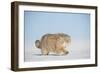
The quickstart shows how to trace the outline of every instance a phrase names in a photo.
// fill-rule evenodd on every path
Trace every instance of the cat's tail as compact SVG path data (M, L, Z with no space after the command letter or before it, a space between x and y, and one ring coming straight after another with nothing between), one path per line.
M40 48L40 41L38 40L35 41L35 46L38 48Z

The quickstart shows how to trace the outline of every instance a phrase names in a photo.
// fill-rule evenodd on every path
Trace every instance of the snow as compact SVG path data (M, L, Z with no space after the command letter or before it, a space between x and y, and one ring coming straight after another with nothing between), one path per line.
M69 53L66 55L59 55L61 56L52 53L48 55L42 55L41 53L41 49L36 48L33 44L33 47L31 48L25 48L28 50L25 50L25 54L24 61L26 62L30 62L34 61L32 62L37 61L50 61L55 60L53 61L58 60L68 60L83 59L89 59L90 57L90 44L88 40L84 40L82 41L77 41L77 43L74 41L72 42L69 48Z

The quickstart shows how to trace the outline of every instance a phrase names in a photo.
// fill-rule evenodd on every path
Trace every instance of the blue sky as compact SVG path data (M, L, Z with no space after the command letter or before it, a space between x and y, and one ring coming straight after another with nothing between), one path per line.
M24 34L25 32L25 43L26 47L28 43L29 44L31 45L35 42L34 41L41 38L41 36L47 33L62 33L62 32L70 35L72 39L77 40L77 39L80 40L89 40L90 34L90 14L80 13L66 13L68 12L64 13L58 12L59 13L55 12L57 13L51 12L46 12L30 11L25 11L24 14L24 21L25 29Z

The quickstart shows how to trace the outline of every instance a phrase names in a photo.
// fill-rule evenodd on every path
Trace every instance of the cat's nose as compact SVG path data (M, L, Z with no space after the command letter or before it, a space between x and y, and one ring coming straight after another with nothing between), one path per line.
M68 52L68 51L64 53L66 54L70 53Z

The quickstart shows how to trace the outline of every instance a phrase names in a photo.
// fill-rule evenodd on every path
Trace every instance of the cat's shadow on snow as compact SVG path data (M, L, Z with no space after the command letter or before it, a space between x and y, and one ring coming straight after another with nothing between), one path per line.
M44 54L33 54L31 55L38 56L65 56L69 54L60 55L54 54L42 55Z

